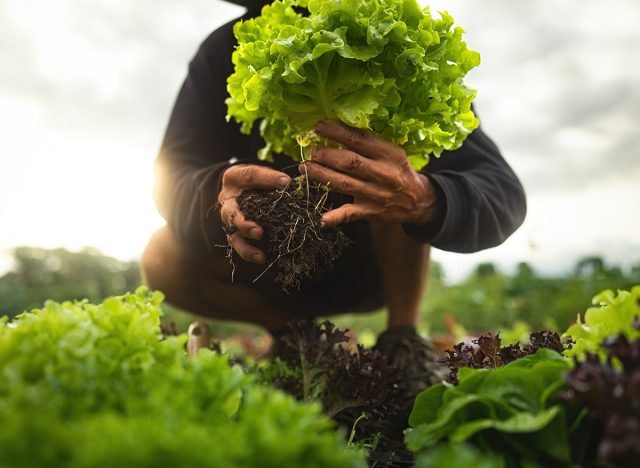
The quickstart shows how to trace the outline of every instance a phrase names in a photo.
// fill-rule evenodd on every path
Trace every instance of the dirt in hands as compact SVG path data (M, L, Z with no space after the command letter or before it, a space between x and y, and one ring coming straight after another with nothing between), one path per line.
M251 241L264 251L267 257L264 274L272 276L276 282L280 284L284 292L300 288L303 280L317 277L332 270L334 263L351 241L339 228L321 227L322 214L327 211L328 187L320 185L310 185L303 179L296 179L285 189L273 191L255 190L247 191L240 195L237 200L241 211L246 219L255 222L263 228L264 234L261 241Z

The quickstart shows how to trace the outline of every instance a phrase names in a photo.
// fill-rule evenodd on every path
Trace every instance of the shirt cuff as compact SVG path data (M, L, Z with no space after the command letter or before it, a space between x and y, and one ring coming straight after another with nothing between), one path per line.
M467 215L466 194L464 188L456 179L454 174L443 171L436 174L425 174L436 189L439 217L434 220L424 224L403 224L403 228L407 236L415 242L420 243L428 243L445 251L450 243L455 242L455 238L464 224Z

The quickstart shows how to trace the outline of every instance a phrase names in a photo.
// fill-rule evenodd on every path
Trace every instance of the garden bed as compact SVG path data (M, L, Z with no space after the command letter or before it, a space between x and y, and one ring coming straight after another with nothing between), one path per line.
M394 400L398 374L381 356L362 347L345 348L346 334L329 324L295 324L276 360L258 362L229 356L212 347L201 325L193 326L190 335L167 336L160 333L161 294L140 289L136 293L110 298L95 306L86 302L47 303L44 307L0 323L0 464L4 467L43 466L327 466L399 466L525 466L633 466L640 453L640 285L627 292L606 291L594 298L594 306L562 336L551 332L533 333L528 344L503 344L497 335L488 334L448 350L449 382L434 385L417 396L405 433L389 433L387 423L399 417Z

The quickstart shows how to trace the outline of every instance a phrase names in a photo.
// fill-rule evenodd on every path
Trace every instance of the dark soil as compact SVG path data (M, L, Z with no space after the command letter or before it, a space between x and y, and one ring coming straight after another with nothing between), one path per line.
M252 241L265 252L267 259L264 273L272 276L285 292L295 289L299 290L303 280L317 277L332 270L333 265L350 241L346 235L338 228L321 228L322 214L328 210L327 204L328 194L327 189L320 185L308 186L304 180L296 179L286 189L273 191L247 191L240 195L237 200L241 211L247 220L254 221L262 227L265 232L261 241Z

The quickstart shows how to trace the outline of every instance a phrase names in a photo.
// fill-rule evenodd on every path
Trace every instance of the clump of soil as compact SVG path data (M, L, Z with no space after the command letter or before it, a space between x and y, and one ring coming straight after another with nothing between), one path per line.
M274 280L281 285L285 293L293 288L300 289L303 279L314 278L333 269L333 265L350 241L340 229L331 227L321 228L322 214L327 211L328 188L321 185L310 185L303 179L295 179L286 189L272 191L254 190L244 192L237 199L241 211L246 219L256 222L263 228L264 234L262 240L253 242L266 253L267 259L265 272L274 276Z

